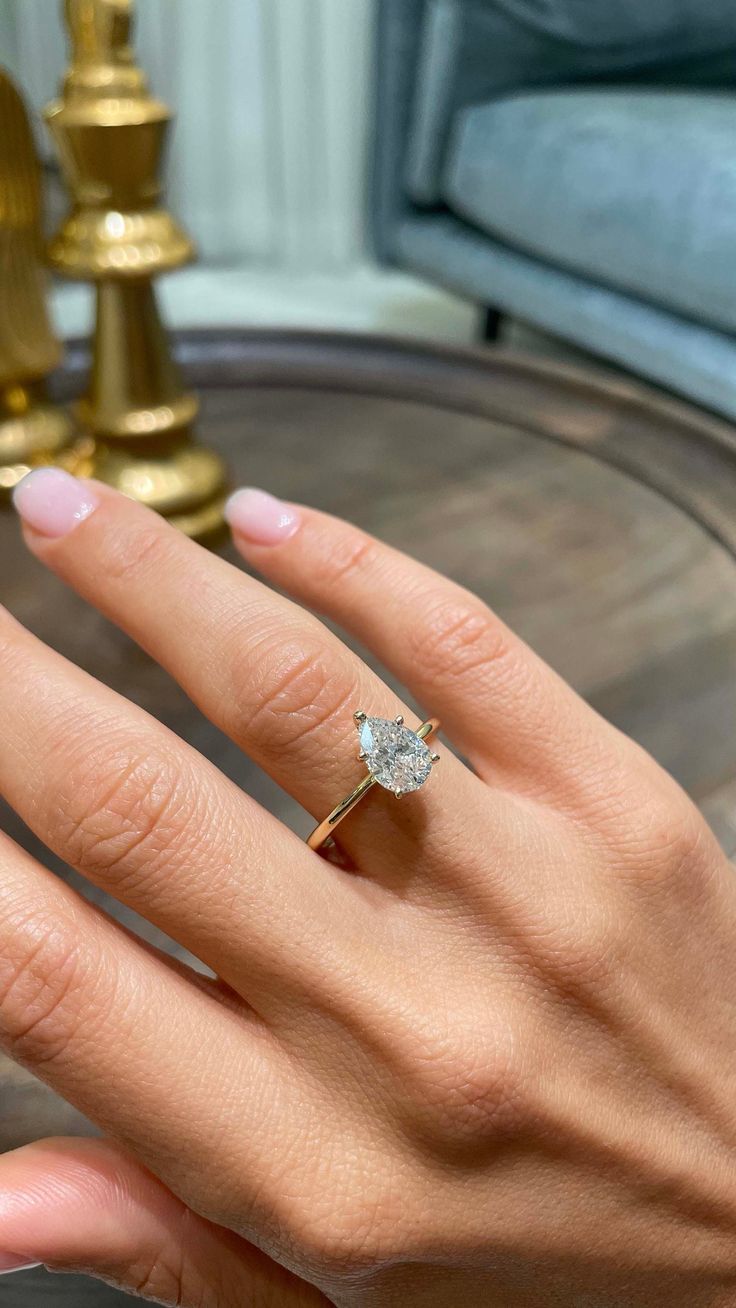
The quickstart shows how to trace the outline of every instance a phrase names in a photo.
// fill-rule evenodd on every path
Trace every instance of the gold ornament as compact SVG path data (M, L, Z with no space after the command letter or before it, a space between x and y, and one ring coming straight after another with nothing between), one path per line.
M45 114L72 197L72 209L49 245L51 266L66 277L93 280L96 287L96 317L91 374L86 394L77 407L80 419L96 441L89 472L167 516L189 535L203 537L221 527L226 473L220 457L193 441L191 428L198 411L197 398L184 389L158 309L153 279L193 258L193 243L162 205L159 176L171 114L165 105L150 94L143 71L136 66L130 44L132 0L66 0L64 11L71 42L71 60L59 100L48 106Z
M69 415L46 399L45 379L60 360L60 347L51 329L45 303L46 278L42 251L40 170L23 101L5 72L0 69L0 495L6 495L31 468L52 461L71 442L75 431Z

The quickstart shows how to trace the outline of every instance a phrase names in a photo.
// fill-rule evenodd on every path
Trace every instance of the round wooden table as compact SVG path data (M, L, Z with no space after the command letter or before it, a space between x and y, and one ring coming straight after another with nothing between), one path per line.
M465 584L482 596L601 712L642 743L693 794L731 856L736 853L736 439L733 427L640 386L497 350L455 350L368 338L300 333L189 333L180 338L181 361L202 396L201 437L226 456L234 484L254 484L347 517ZM163 671L25 554L12 513L0 515L3 600L15 615L53 646L165 721L299 831L307 831L308 818L196 712ZM0 1150L52 1132L87 1132L90 1125L28 1074L0 1060ZM93 1283L32 1272L2 1282L3 1308L108 1305L126 1298ZM82 347L71 349L62 389L78 391L85 360ZM42 858L44 854L10 811L3 810L3 826ZM116 915L130 922L132 914L113 906Z

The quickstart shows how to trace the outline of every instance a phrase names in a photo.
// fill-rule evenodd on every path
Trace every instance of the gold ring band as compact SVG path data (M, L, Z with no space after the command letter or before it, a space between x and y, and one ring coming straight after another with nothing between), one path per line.
M405 727L403 717L397 717L392 721L369 717L361 710L353 715L364 746L359 756L369 767L367 774L349 795L341 801L307 838L307 845L315 851L325 844L341 821L346 817L377 783L390 790L398 797L417 789L427 780L433 765L439 762L439 755L430 753L423 743L440 729L437 719L426 720L415 732ZM407 759L409 763L408 775L406 768ZM399 771L403 762L405 770Z

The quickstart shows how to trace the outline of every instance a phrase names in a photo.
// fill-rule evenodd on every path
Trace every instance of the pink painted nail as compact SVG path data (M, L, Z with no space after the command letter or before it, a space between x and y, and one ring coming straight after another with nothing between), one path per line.
M13 497L14 505L24 522L39 534L51 538L59 538L65 536L94 512L98 505L97 497L89 485L58 468L49 467L38 469L28 474L16 487Z
M233 531L243 536L254 545L276 545L290 538L297 530L300 524L300 516L294 507L281 501L264 491L252 488L243 488L231 495L225 507L225 516Z
M0 1275L23 1271L42 1265L37 1262L29 1261L27 1256L21 1256L6 1252L0 1251Z

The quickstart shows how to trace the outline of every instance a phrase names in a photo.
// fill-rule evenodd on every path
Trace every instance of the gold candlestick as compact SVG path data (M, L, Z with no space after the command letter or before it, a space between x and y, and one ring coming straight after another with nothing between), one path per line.
M60 349L50 327L45 302L45 276L42 258L40 172L27 116L21 97L5 73L0 69L0 495L6 495L32 467L49 462L67 446L74 436L74 426L68 414L48 401L45 394L45 378L59 363Z
M226 473L219 456L195 443L190 429L199 408L195 396L184 390L158 310L152 278L193 258L192 242L161 204L159 174L171 115L165 105L150 94L143 72L136 66L129 42L132 13L132 0L65 0L64 11L71 42L71 60L60 98L47 107L46 120L56 144L73 202L71 212L49 245L50 264L65 276L93 280L96 286L96 320L90 383L77 412L97 443L89 472L164 514L188 534L202 538L221 526Z

